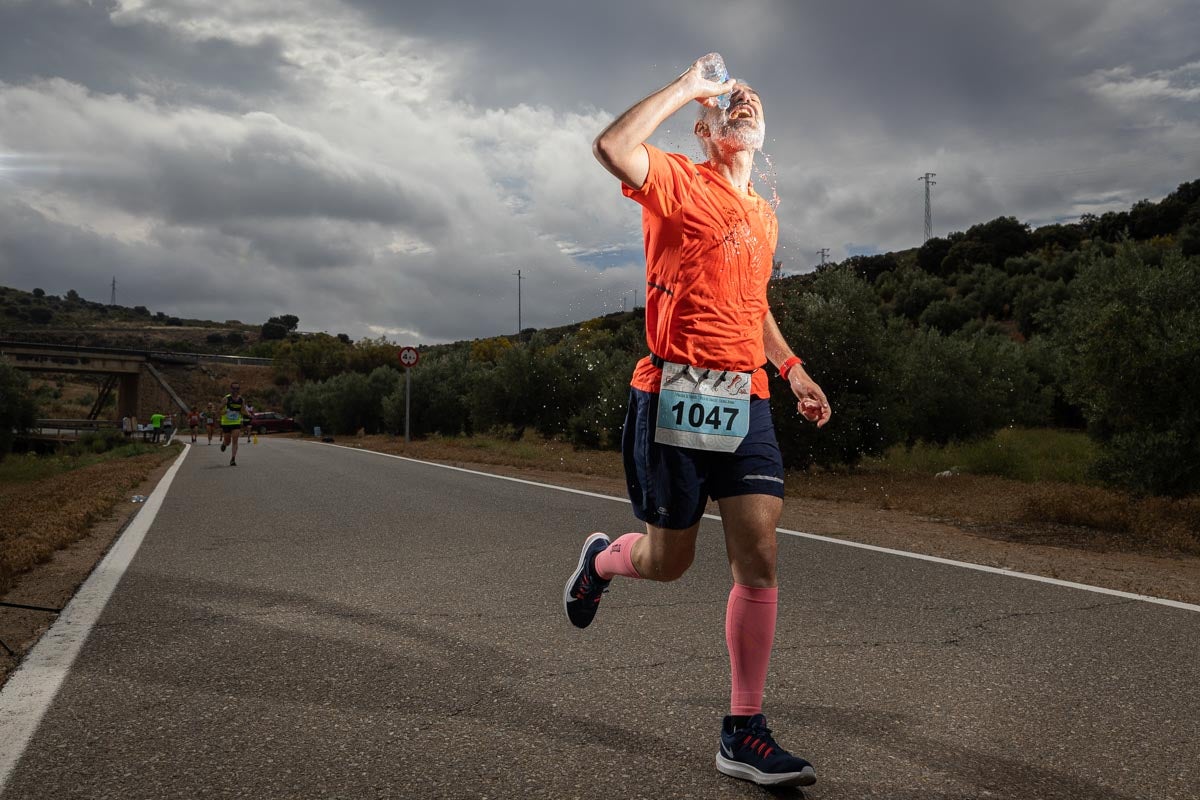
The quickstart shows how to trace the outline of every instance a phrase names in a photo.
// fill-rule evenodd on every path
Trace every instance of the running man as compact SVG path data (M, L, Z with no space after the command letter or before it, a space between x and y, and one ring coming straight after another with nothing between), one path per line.
M208 444L211 445L217 422L217 417L212 403L209 403L205 413L205 420Z
M650 354L635 366L622 445L628 492L636 518L646 523L646 533L627 533L612 541L603 533L592 534L584 543L577 567L564 588L564 606L570 622L581 629L591 624L603 594L616 576L669 582L680 578L693 562L699 524L709 497L719 502L733 584L728 598L725 629L732 676L730 711L722 723L715 766L724 774L764 785L805 786L817 780L812 765L776 744L762 714L762 700L777 615L776 527L782 508L784 470L769 410L768 359L788 383L803 416L823 427L832 415L827 399L784 340L767 305L767 289L777 237L775 212L750 186L754 156L765 138L761 98L748 85L732 80L720 84L703 78L699 61L673 81L623 113L596 138L593 151L602 165L622 182L622 194L641 204L647 266L646 333ZM683 155L666 153L645 143L664 120L696 99L702 106L694 131L708 160L698 165ZM722 112L713 98L729 92L730 107Z
M246 402L240 394L240 385L234 381L231 385L231 392L225 395L222 401L222 413L221 417L222 439L220 449L223 453L228 446L232 445L230 466L236 466L236 459L240 429L245 412Z
M201 419L200 413L194 408L190 408L188 415L188 421L191 439L191 443L196 443Z

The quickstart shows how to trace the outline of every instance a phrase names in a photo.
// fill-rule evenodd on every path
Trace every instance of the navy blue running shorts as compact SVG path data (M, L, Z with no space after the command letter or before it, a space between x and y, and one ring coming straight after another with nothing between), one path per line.
M781 453L776 439L768 400L751 398L749 432L734 453L723 453L659 444L654 441L659 395L631 388L629 407L623 431L622 449L628 493L636 517L643 522L668 529L687 529L701 519L708 500L748 494L761 494L784 498L784 474Z

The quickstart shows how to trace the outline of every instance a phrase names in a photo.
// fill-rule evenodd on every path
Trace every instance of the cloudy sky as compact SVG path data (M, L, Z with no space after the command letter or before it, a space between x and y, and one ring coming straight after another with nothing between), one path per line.
M422 344L512 332L517 328L517 269L523 273L524 327L588 319L643 298L639 210L590 156L590 141L612 117L713 49L723 53L733 75L751 81L764 97L768 130L760 191L779 193L780 258L787 272L809 271L825 246L832 258L919 245L923 226L922 172L936 172L934 228L941 235L1005 213L1036 225L1160 198L1183 181L1200 178L1200 2L1196 0L722 0L423 0L0 0L0 284L106 300L115 275L119 302L188 317L256 322L281 312L298 314L303 328ZM654 143L695 156L689 108L664 124Z

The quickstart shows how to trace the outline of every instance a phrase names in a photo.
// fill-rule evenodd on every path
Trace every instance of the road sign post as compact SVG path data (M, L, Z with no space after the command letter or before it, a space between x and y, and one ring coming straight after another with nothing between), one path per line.
M398 357L400 362L405 368L406 381L405 404L405 442L410 444L410 415L411 393L411 370L419 361L419 354L415 347L402 347L399 352Z

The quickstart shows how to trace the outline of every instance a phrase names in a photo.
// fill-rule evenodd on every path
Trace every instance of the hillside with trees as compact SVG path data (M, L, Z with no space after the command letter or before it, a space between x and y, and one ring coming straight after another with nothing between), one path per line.
M127 307L88 300L72 289L62 296L48 294L38 287L28 292L16 288L0 286L0 337L9 340L95 347L108 347L247 355L262 336L262 327L233 320L218 322L182 318L151 310L142 305Z

